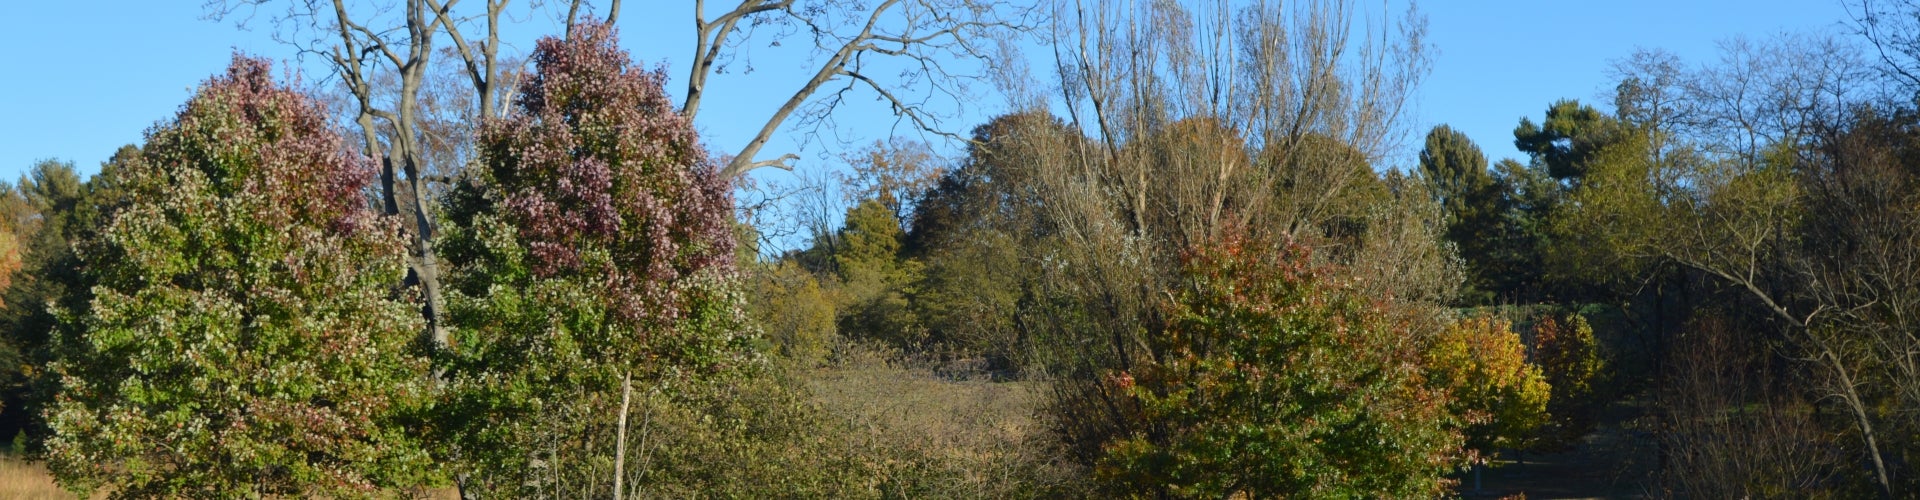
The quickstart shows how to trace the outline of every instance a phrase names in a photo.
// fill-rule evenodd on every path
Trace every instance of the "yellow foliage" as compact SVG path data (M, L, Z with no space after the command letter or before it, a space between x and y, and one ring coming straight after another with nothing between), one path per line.
M1523 344L1508 322L1488 317L1465 318L1448 326L1427 351L1430 382L1449 391L1454 398L1449 413L1460 419L1466 435L1468 449L1481 455L1472 458L1477 460L1501 447L1519 448L1547 418L1546 406L1550 395L1550 388L1539 367L1527 362Z
M13 274L23 266L23 260L19 241L14 232L4 229L0 229L0 291L10 287ZM4 302L0 302L0 306L5 306Z
M836 333L835 327L836 309L833 301L813 275L792 261L782 261L760 269L756 276L761 286L751 287L754 292L750 306L766 337L780 354L788 359L806 363L818 362L823 359L830 348Z

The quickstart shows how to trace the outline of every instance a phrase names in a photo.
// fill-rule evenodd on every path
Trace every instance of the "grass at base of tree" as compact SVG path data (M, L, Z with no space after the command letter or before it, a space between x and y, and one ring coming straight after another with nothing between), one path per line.
M0 457L0 499L66 499L74 497L58 487L53 478L42 463L30 462L10 457ZM105 494L95 495L104 498Z
M71 499L76 497L59 487L43 463L26 461L11 457L0 456L0 500L29 499L43 500L60 499ZM455 500L459 498L458 491L452 488L434 489L411 497L432 500ZM108 491L100 491L92 496L96 499L108 498Z

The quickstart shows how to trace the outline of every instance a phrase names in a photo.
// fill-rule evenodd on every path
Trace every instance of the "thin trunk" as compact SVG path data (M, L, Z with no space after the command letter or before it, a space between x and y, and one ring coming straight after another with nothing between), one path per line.
M1840 387L1844 391L1841 395L1844 402L1853 415L1860 430L1875 470L1875 478L1882 497L1889 499L1894 498L1891 482L1881 454L1870 418L1865 411L1864 403L1853 384L1853 379L1845 366L1834 352L1822 341L1815 340L1822 350L1822 356L1829 362L1838 378Z
M624 487L624 481L626 449L626 433L631 395L631 383L630 372L623 372L622 403L618 418L616 442L616 454L614 463L613 486L613 499L618 500L623 500L625 492Z

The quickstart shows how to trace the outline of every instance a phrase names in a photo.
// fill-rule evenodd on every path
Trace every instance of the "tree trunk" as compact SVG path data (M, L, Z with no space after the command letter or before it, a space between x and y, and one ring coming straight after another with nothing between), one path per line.
M1860 430L1870 458L1874 467L1876 483L1883 498L1889 499L1894 498L1891 482L1879 449L1875 432L1870 418L1865 411L1864 403L1854 385L1853 379L1845 366L1833 351L1825 343L1816 341L1823 351L1823 356L1832 366L1839 381L1842 399L1853 415Z
M618 500L624 499L624 483L626 447L626 431L630 406L631 390L631 381L630 372L623 372L622 403L618 417L616 441L616 454L614 464L613 487L613 499Z

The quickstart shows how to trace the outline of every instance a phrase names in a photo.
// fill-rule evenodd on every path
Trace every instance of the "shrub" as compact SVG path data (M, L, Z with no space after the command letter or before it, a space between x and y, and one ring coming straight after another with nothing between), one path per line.
M1428 349L1426 356L1430 384L1449 391L1452 401L1448 411L1463 429L1471 460L1484 461L1500 448L1524 448L1547 418L1547 405L1551 391L1539 367L1526 361L1524 345L1505 321L1487 317L1474 317L1459 320L1448 326Z
M1537 444L1540 448L1551 450L1569 447L1594 428L1607 401L1601 389L1605 387L1605 363L1600 346L1586 318L1578 313L1568 313L1563 316L1546 316L1535 324L1535 362L1541 369L1552 389L1547 408L1550 418L1548 425L1541 427L1542 435Z
M1230 235L1221 243L1193 250L1184 264L1190 286L1170 292L1165 332L1147 338L1151 355L1131 368L1109 373L1107 391L1132 410L1127 433L1104 446L1095 474L1123 493L1185 497L1411 497L1436 495L1449 483L1441 475L1456 463L1461 437L1446 427L1447 392L1424 385L1418 336L1384 312L1378 302L1359 295L1310 262L1306 248L1296 245L1273 248Z

